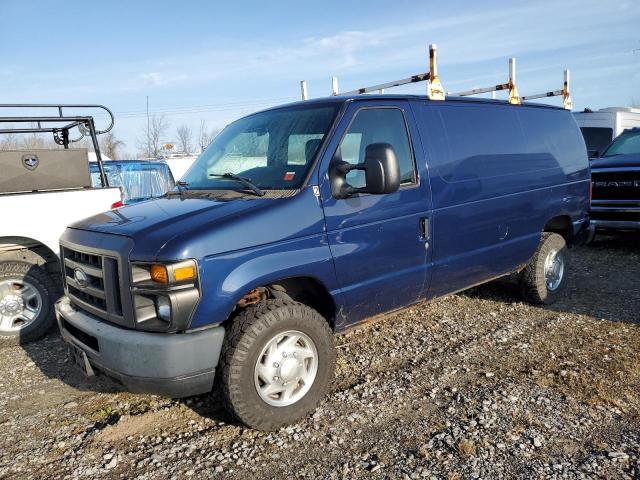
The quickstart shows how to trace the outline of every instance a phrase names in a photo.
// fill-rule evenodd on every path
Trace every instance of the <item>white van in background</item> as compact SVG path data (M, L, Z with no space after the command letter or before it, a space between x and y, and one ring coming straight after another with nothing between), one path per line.
M582 132L590 158L599 156L610 142L626 129L640 127L640 108L622 107L609 107L594 111L586 109L582 112L578 112L574 113L576 121Z

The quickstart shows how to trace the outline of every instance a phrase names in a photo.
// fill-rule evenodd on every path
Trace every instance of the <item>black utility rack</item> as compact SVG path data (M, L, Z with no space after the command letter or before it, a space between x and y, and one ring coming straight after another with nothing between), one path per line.
M106 106L94 104L0 104L0 134L51 133L56 144L68 149L70 144L77 142L86 137L90 137L93 146L100 175L100 180L103 187L108 187L108 180L104 168L97 136L108 132L114 127L114 115ZM94 118L90 115L65 114L65 110L103 110L109 116L109 124L104 130L96 130ZM31 115L3 115L7 110L29 112L35 110L50 110L51 114ZM29 123L36 126L24 126ZM14 128L13 124L18 124Z

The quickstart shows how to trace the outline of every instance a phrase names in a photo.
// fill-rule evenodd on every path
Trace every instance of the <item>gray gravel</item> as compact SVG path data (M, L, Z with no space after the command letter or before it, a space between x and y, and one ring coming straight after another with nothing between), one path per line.
M108 380L86 381L71 367L64 345L57 335L23 347L0 345L0 478L280 478L490 478L640 478L640 236L600 237L594 245L573 250L572 279L565 299L546 309L522 303L510 278L390 315L337 337L338 365L335 389L310 419L275 433L259 433L236 424L222 411L214 395L177 401L122 392Z

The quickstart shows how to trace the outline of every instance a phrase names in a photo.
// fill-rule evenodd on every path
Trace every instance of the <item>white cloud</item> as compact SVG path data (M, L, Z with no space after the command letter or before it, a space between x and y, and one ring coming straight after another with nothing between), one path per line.
M166 86L178 82L186 80L189 78L187 74L183 73L163 73L155 71L140 74L137 78L138 82L134 82L134 86Z
M161 74L158 72L151 72L147 73L139 74L139 79L143 81L146 85L163 85L164 81Z
M380 44L380 39L372 33L360 31L345 31L329 36L318 38L313 37L305 39L304 43L309 51L304 53L312 55L333 54L337 54L342 56L345 66L351 66L356 64L355 53L357 52Z

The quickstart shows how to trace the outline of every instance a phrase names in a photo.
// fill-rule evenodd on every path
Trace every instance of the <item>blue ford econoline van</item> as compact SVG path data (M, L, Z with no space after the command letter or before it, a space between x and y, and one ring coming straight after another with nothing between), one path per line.
M560 108L458 98L431 102L420 96L361 95L305 101L259 112L232 123L216 138L185 175L176 190L159 199L128 206L83 220L69 227L61 239L66 295L56 305L59 327L78 364L90 375L99 372L118 380L129 390L178 397L204 393L219 385L227 407L240 421L255 428L274 429L303 417L314 408L331 384L336 359L332 334L369 317L517 272L525 299L545 304L554 301L566 285L568 246L576 242L588 225L590 171L584 141L571 113Z

